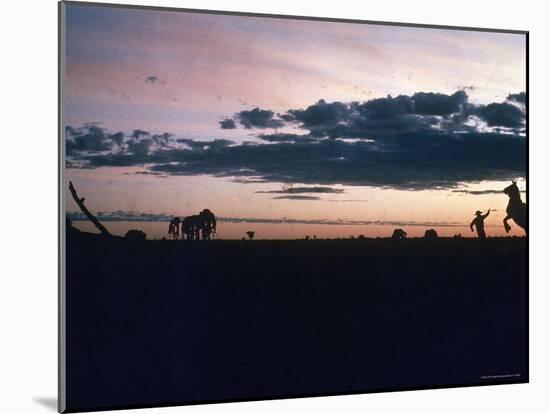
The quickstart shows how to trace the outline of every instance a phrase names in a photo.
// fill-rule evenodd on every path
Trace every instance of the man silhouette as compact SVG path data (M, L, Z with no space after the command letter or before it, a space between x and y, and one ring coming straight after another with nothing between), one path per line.
M474 228L473 230L474 225L475 225L479 240L480 239L485 239L486 237L485 231L484 228L484 220L489 216L490 212L490 210L488 210L486 214L482 214L482 212L478 210L475 214L476 216L471 223L470 226L471 231L473 232Z

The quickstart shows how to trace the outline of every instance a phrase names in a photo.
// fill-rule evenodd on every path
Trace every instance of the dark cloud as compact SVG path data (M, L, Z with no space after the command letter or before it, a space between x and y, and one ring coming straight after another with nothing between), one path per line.
M131 140L127 142L128 150L129 153L134 155L141 156L145 156L149 154L151 148L154 143L153 139L144 139L140 140Z
M290 123L298 123L299 127L309 131L309 136L320 138L325 137L332 138L345 137L370 139L377 135L388 135L403 131L409 132L432 129L442 124L445 117L446 127L452 126L454 131L465 122L465 118L455 116L462 114L467 105L468 97L465 91L461 90L451 95L420 92L416 93L411 96L401 95L396 97L388 96L384 98L372 99L365 102L353 102L349 103L337 102L328 103L322 99L305 109L291 109L280 118ZM450 124L451 119L455 124Z
M271 199L278 200L292 200L311 201L320 200L320 198L316 196L298 195L285 195L281 196L274 197Z
M505 103L492 103L485 106L481 106L475 109L474 113L487 123L488 126L495 127L520 128L524 126L525 120L525 114L523 110L512 104L504 102Z
M314 193L337 194L344 193L346 190L329 187L323 186L317 186L313 187L290 187L279 190L260 191L256 191L256 193L273 194L305 194Z
M105 222L118 222L122 221L141 222L148 222L169 221L175 216L166 214L159 214L117 210L112 212L98 212L95 214L98 220ZM90 220L80 211L76 212L67 212L67 217L74 222Z
M150 135L151 134L147 131L142 130L138 129L136 129L132 131L131 137L135 139L140 139L141 137Z
M146 78L144 82L146 83L149 83L154 84L160 81L160 79L156 76L152 75L147 77Z
M235 122L233 119L229 118L219 121L219 126L220 124L221 129L234 129L237 127Z
M286 121L293 121L301 123L303 128L308 128L320 126L330 127L336 125L344 118L348 116L349 110L349 106L343 103L339 102L328 103L323 100L319 100L319 101L303 110L299 109L294 110L290 110L281 117Z
M524 107L507 102L484 105L468 105L466 92L459 91L451 95L421 92L408 96L389 97L349 103L319 101L303 110L290 110L276 118L273 111L256 108L235 115L245 128L266 128L285 123L308 131L304 134L278 133L257 135L258 141L238 144L228 140L199 141L186 138L175 139L169 135L156 135L137 129L127 138L111 135L96 125L67 129L67 160L83 169L105 166L145 166L150 171L170 175L209 175L228 178L240 182L281 182L307 185L331 186L336 184L411 189L455 188L464 182L487 180L506 180L526 176L526 139L522 132L525 118Z
M339 140L330 140L308 143L284 143L264 145L230 145L226 142L216 145L192 141L189 149L177 148L155 152L146 156L142 153L134 155L120 154L97 155L84 157L84 161L93 167L103 166L150 165L149 170L174 175L209 175L244 179L251 178L256 182L263 181L329 185L335 184L375 186L414 189L437 188L451 188L462 182L496 179L503 180L525 176L526 140L518 135L491 133L469 133L453 136L443 133L419 134L413 133L400 135L377 142L347 142Z
M491 190L493 189L485 190L470 190L460 189L456 189L451 191L454 193L460 193L472 195L485 195L500 194L504 194L503 189L501 190ZM520 190L520 192L525 193L525 190Z
M326 138L352 138L367 139L404 132L410 133L416 131L443 129L453 132L475 132L477 128L476 123L468 122L473 118L484 121L489 127L519 129L524 125L525 114L522 108L507 102L484 105L473 105L468 103L468 96L464 89L451 94L428 92L418 92L409 96L403 95L372 99L364 102L327 102L322 99L304 109L290 109L277 117L272 110L256 108L235 114L234 119L239 121L245 128L277 128L283 126L296 126L309 132L305 134L282 133L259 135L260 139L270 142L296 142ZM508 101L519 102L526 99L524 93L509 95Z
M255 128L276 128L280 127L284 125L282 120L275 117L275 113L270 110L265 110L257 107L253 109L241 111L235 114L235 116L239 121L242 126L248 129Z
M66 152L68 156L71 156L83 152L99 152L110 151L113 147L114 143L121 146L124 134L121 132L110 134L104 129L95 124L89 123L80 128L76 128L69 126L66 127Z
M114 134L113 134L110 136L111 140L117 144L119 146L121 146L123 144L124 140L124 135L122 132L118 132Z
M526 93L524 92L519 92L521 93L510 94L507 96L507 100L512 102L516 102L521 104L525 104L526 102Z
M199 141L192 139L187 139L177 139L177 143L183 143L191 149L197 151L209 151L214 152L221 151L222 149L234 144L234 142L229 140L223 139L217 139L210 141Z
M426 93L422 92L416 93L412 96L412 101L414 102L413 111L414 113L424 115L438 115L443 116L455 113L460 112L462 108L468 101L468 95L462 90L460 90L451 95L449 95L438 93Z
M156 134L152 136L152 140L159 146L161 147L165 147L169 145L170 138L174 135L164 132L166 133L160 134Z
M161 176L165 176L164 174L150 171L138 171L133 174L140 175L144 175ZM130 173L125 173L128 174L132 174Z
M295 134L287 133L275 133L273 134L262 134L258 135L259 139L269 142L311 142L316 141L319 139L308 134L304 135Z

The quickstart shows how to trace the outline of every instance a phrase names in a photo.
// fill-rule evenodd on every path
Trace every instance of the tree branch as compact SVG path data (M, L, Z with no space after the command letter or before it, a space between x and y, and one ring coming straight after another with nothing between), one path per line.
M102 225L92 213L88 210L84 204L84 198L79 198L77 193L71 181L69 181L69 189L71 193L74 200L81 210L85 215L95 226L101 233L101 234L110 236L110 232Z

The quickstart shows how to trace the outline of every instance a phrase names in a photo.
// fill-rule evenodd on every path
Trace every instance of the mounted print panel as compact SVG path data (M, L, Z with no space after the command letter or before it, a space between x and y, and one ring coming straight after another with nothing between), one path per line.
M527 159L527 32L445 27L67 2L60 2L60 268L60 411L80 411L528 382Z

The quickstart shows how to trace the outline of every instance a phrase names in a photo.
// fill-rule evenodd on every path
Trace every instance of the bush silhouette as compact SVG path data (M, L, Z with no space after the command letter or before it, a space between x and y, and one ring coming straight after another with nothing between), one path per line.
M399 240L404 239L407 237L407 233L402 229L398 228L400 229L395 229L392 234L392 239Z
M437 239L438 237L438 235L435 229L429 229L425 231L424 238L427 239Z
M146 233L140 230L131 229L130 231L129 229L125 235L125 239L133 241L141 241L146 240Z

